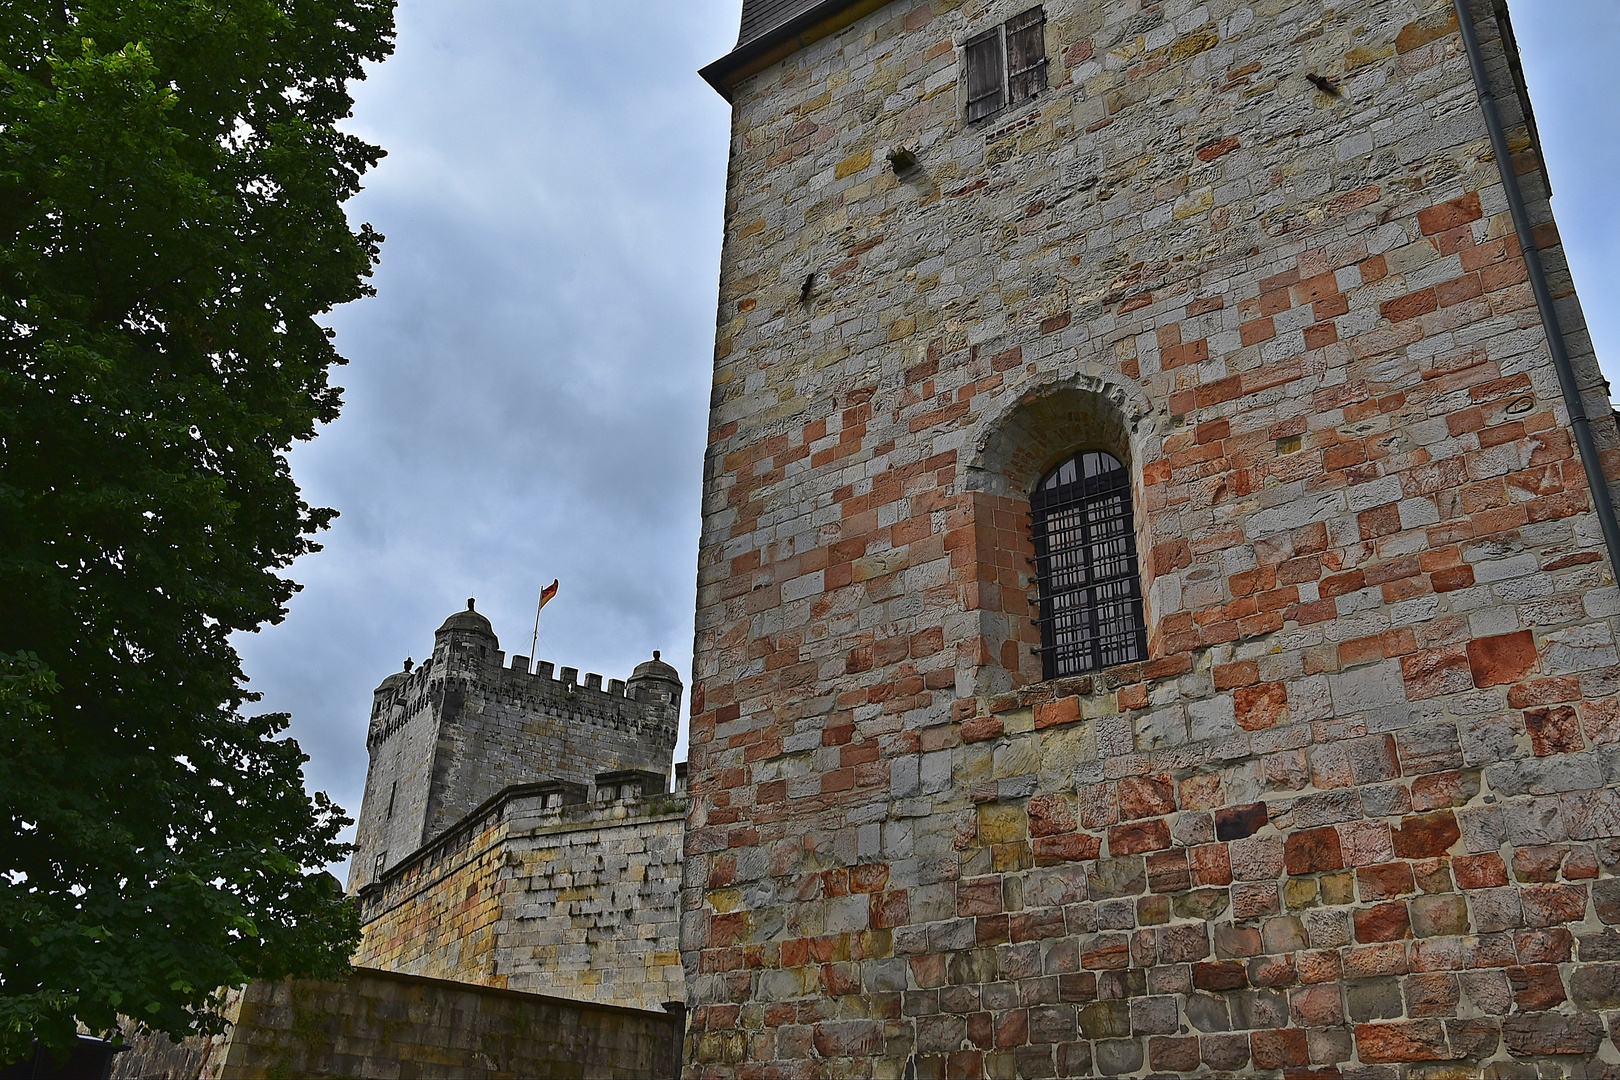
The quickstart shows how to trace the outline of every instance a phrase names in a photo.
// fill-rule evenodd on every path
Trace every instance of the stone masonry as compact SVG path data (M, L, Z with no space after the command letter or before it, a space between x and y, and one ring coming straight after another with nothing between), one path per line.
M354 960L358 966L656 1011L685 999L678 940L681 839L687 799L679 788L672 794L613 791L591 802L557 804L560 785L543 783L510 787L497 800L394 868L360 895L365 936Z
M1620 593L1604 552L1451 3L1440 0L1051 0L1043 6L1047 89L979 124L965 122L963 43L1030 9L1029 0L747 0L739 49L704 73L735 103L700 561L681 942L691 1009L689 1076L1587 1076L1617 1073L1620 1005ZM1043 682L1031 607L1029 491L1047 469L1077 449L1108 449L1131 470L1150 658L1086 676ZM1564 260L1503 3L1475 0L1473 11L1590 415L1609 408ZM1614 431L1602 424L1605 472L1620 477Z
M279 1077L326 1078L365 1077L379 1080L443 1078L616 1078L631 1080L678 1075L680 1029L677 1017L377 971L358 970L341 983L306 980L261 981L229 994L223 1010L232 1027L223 1036L190 1038L176 1044L158 1035L136 1036L130 1051L115 1056L112 1075L119 1080L178 1078L213 1080L266 1080Z
M514 656L508 668L491 625L469 599L468 608L449 617L436 633L432 656L421 666L388 676L375 691L367 742L370 760L350 872L349 890L359 889L470 814L508 785L549 779L587 791L600 773L618 771L643 772L667 779L677 738L682 685L674 669L656 658L639 666L628 682L588 673L582 686L576 668L564 667L557 677L551 662L540 662L532 673L528 657Z
M678 946L678 898L685 810L684 766L675 768L676 791L668 787L683 687L676 671L655 654L623 682L588 673L582 686L573 667L553 678L553 665L518 656L507 667L491 625L470 602L438 629L430 661L386 678L375 693L368 740L371 759L350 882L360 901L363 937L354 962L361 967L656 1011L684 998Z

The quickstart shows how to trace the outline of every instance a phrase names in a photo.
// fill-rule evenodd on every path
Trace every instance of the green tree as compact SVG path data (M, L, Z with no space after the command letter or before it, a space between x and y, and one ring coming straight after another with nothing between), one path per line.
M286 716L245 716L250 695L229 635L279 620L296 585L280 574L334 514L302 501L284 454L340 409L329 369L343 361L316 317L366 293L381 238L367 225L353 231L340 208L382 151L336 129L352 107L346 83L392 51L393 0L10 0L0 7L0 1060L13 1060L35 1034L57 1044L70 1039L75 1019L105 1031L120 1013L176 1035L218 1024L207 1012L214 989L254 978L342 973L357 936L357 915L319 868L347 853L336 836L349 819L324 796L305 793L298 745L281 735Z

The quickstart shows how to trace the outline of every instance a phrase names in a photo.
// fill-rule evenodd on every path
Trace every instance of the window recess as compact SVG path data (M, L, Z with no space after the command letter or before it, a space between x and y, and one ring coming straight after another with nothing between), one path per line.
M967 41L963 46L967 80L967 120L971 123L987 118L1039 94L1047 86L1047 59L1045 54L1044 7L1034 7Z
M1146 659L1146 646L1129 472L1111 453L1082 450L1044 476L1031 497L1031 523L1036 562L1043 679L1059 678Z

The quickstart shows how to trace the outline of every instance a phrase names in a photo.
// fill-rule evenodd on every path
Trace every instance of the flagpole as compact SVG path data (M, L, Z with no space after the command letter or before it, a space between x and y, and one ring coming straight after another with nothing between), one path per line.
M538 630L538 625L540 618L540 613L546 602L555 595L558 583L555 579L551 585L543 587L540 592L537 607L533 634L531 640L531 651L530 660L535 661L534 653L537 646Z
M531 666L535 661L535 650L537 642L538 632L538 624L540 617L540 612L544 602L544 589L543 587L537 605L533 634L531 640L531 647L530 658Z

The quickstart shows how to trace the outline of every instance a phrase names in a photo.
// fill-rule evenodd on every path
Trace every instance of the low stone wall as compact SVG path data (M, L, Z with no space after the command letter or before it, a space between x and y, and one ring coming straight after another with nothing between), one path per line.
M232 997L228 1010L234 1023L227 1036L174 1043L160 1036L135 1039L132 1050L117 1057L114 1077L270 1078L283 1077L452 1078L456 1077L629 1078L677 1076L682 1033L680 1017L358 968L346 982L287 981L254 983Z
M361 966L649 1010L686 997L678 946L682 832L686 806L684 793L548 808L544 792L533 785L514 787L360 892L364 936L354 961Z

